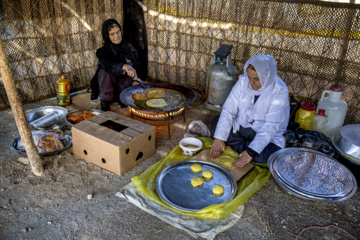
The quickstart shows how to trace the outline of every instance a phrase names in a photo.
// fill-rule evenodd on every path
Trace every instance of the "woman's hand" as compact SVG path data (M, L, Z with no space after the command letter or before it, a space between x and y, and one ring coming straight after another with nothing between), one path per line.
M137 85L141 83L135 80L133 80L132 85Z
M219 157L222 151L224 151L226 146L225 147L225 142L219 139L215 139L212 145L212 147L210 151L210 154L213 159L215 159Z
M135 69L129 65L128 64L124 64L122 70L124 70L127 74L129 76L133 78L137 78L137 74Z
M246 150L244 151L239 155L239 159L231 165L234 166L232 167L238 168L242 167L248 163L252 160L252 158L248 153Z

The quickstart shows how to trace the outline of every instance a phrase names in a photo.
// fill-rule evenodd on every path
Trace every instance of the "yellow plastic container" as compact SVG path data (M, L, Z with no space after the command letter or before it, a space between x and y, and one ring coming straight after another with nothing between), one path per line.
M313 115L315 115L316 111L316 107L313 103L307 102L302 102L301 105L300 109L296 112L295 119L294 121L298 123L299 123L300 127L306 130L310 130L311 126L311 123Z
M61 76L61 78L57 83L58 90L57 93L57 104L60 106L66 106L70 105L70 82L63 76Z

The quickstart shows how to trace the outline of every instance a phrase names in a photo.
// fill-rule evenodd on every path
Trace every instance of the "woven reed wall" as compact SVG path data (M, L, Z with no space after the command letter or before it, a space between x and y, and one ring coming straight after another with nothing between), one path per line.
M192 86L204 91L205 87L207 67L213 62L213 54L221 44L233 44L232 58L239 74L243 73L243 65L252 55L260 53L273 55L277 62L279 74L288 85L290 93L296 95L301 99L317 103L323 90L328 89L332 83L341 83L345 90L343 96L350 108L346 118L346 123L359 123L360 115L359 103L360 71L360 6L356 5L302 1L210 0L147 0L143 1L149 48L149 77L156 80ZM100 27L103 20L111 17L122 21L122 1L48 0L3 0L0 4L0 31L12 69L24 103L35 101L56 95L56 82L61 74L65 74L71 82L73 90L87 88L96 66L95 50L101 45ZM4 89L0 86L0 109L7 108L8 104Z
M114 18L122 22L122 0L116 0L108 1L100 0L12 0L0 0L0 31L9 63L23 103L34 102L56 96L57 92L57 82L63 74L71 83L71 92L87 88L91 78L95 73L97 65L96 49L102 46L101 28L103 21L109 18ZM7 109L9 105L4 86L0 84L0 109Z
M359 95L360 79L360 5L353 5L333 3L319 3L308 1L296 1L286 2L282 1L230 0L187 0L181 1L171 0L147 0L144 4L145 8L149 48L149 76L155 79L192 86L205 90L207 68L213 61L213 54L221 44L233 44L232 58L239 74L243 74L243 66L250 57L259 53L272 55L276 59L279 73L289 87L289 92L297 96L301 99L317 103L321 96L322 91L329 88L334 83L341 83L344 87L343 99L348 103L350 109L347 114L346 123L360 123Z

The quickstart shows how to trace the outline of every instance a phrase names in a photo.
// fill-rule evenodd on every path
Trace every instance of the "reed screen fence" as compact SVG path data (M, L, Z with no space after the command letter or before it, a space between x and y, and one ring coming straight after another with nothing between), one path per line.
M321 98L321 93L335 83L340 83L344 88L343 98L348 104L349 108L346 119L346 124L359 123L360 115L360 6L355 4L334 3L313 1L204 0L145 0L143 5L148 41L148 78L158 81L187 85L205 92L207 67L213 63L214 52L223 44L232 44L232 61L239 74L243 74L243 66L250 57L259 53L272 55L276 59L279 75L288 85L290 94L295 95L302 100L316 103ZM102 44L101 25L106 18L114 18L122 22L122 1L98 0L2 0L0 4L0 31L5 48L23 103L28 103L56 96L56 82L63 74L71 81L72 91L86 89L96 69L97 63L95 52ZM3 85L0 84L0 109L7 109L9 105Z

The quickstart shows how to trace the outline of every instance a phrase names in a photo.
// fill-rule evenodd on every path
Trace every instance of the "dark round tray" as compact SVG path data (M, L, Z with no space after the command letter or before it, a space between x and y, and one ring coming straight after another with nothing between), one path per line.
M195 212L211 205L229 202L235 196L237 189L236 181L230 173L224 168L213 163L197 160L189 160L177 163L167 167L157 176L156 186L157 192L161 199L171 206L177 209L188 212ZM202 173L196 174L191 172L191 165L195 163L201 164L203 170L211 170L214 175L212 181L205 181L203 186L196 188L192 187L191 180L194 177L202 176ZM212 194L212 188L220 183L224 188L224 194L218 198Z

